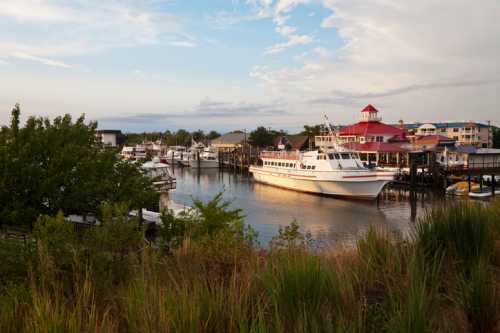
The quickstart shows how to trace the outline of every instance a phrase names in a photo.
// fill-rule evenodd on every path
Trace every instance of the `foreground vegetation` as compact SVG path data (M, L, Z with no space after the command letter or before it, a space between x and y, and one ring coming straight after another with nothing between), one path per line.
M62 215L38 218L31 238L24 240L0 240L0 332L382 332L495 332L499 330L500 296L500 203L483 204L463 203L437 207L419 222L412 240L398 239L384 231L369 229L354 249L339 249L318 252L309 250L307 240L294 224L282 230L265 250L256 246L254 232L243 224L240 212L229 208L219 197L208 203L195 202L200 212L177 219L168 214L164 216L165 227L158 232L157 247L144 242L143 229L137 221L126 218L124 207L106 207L102 213L102 225L76 233L73 225L65 221Z

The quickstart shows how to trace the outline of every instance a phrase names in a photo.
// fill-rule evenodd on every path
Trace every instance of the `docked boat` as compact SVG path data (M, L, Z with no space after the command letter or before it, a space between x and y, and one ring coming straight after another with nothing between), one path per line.
M261 153L262 166L251 166L249 170L256 181L275 186L298 191L335 196L370 199L376 198L386 184L394 180L395 172L376 169L370 169L364 166L356 152L331 150L323 152L318 150L305 152L270 151Z
M332 144L329 149L303 152L273 151L261 152L262 166L251 165L249 169L256 181L267 184L297 191L333 196L366 199L373 199L377 197L386 184L394 180L396 172L384 170L377 168L370 168L364 165L358 153L349 151L338 144L334 129L325 115L326 127L329 132L329 140Z
M141 169L145 175L151 179L155 188L159 192L165 192L176 188L176 178L171 175L168 165L160 162L159 158L153 158L153 160L145 163L141 165Z
M186 147L182 146L171 146L167 151L166 155L165 156L167 163L176 164L183 160L184 156L186 153Z
M191 161L190 166L193 168L217 168L219 167L219 163L218 154L217 150L211 147L205 147L201 153L194 156L193 160ZM199 160L198 158L199 155Z
M447 187L446 190L446 194L458 196L468 196L469 194L469 185L467 181L461 181ZM470 188L472 193L473 192L477 192L480 188L479 184L475 182L471 182Z
M484 198L488 198L493 196L492 189L487 187L486 187L481 191L482 190L476 191L472 191L468 193L468 196L472 198L477 198L479 199ZM500 195L500 190L495 190L495 196L498 195Z

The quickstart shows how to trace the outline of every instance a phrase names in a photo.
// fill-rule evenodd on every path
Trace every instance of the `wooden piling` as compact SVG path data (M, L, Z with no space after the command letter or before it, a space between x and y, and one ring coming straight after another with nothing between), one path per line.
M493 174L490 176L492 177L491 184L492 196L495 196L495 184L496 180L495 179L495 175Z

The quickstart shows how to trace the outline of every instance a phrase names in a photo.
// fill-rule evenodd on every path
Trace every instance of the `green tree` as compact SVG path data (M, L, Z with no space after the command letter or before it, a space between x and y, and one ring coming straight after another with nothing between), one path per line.
M137 208L154 203L157 196L150 181L141 174L136 165L119 161L115 153L103 151L99 148L95 133L97 124L93 122L86 124L84 115L73 121L70 115L58 117L51 121L47 118L30 117L22 129L19 125L20 108L16 105L12 112L11 127L1 129L0 141L0 223L32 225L39 215L54 215L61 211L65 214L77 214L81 215L98 214L102 204L109 203L127 202L131 208Z
M204 141L206 137L204 131L202 130L197 130L192 133L192 137L196 142L200 142Z
M221 136L221 134L216 131L213 130L209 132L206 137L207 137L208 140L213 140Z
M178 145L184 145L186 146L191 144L191 135L187 130L183 129L179 129L175 134L175 144Z
M323 125L313 125L315 126L304 125L304 130L300 133L303 135L314 136L319 135L321 134L322 126Z
M493 148L500 148L500 128L494 127L493 128Z
M271 131L271 130L261 126L256 129L249 134L249 141L254 145L260 147L267 147L272 145L273 141L276 136L276 132Z

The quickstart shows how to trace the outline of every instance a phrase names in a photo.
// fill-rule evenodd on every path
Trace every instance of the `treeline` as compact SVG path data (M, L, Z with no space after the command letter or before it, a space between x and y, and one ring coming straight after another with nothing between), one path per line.
M95 132L97 124L93 122L86 123L83 115L74 121L69 114L51 120L47 118L30 117L24 125L20 124L20 108L17 104L12 111L10 126L1 127L0 135L0 224L31 226L40 214L54 215L61 211L66 215L72 214L83 215L98 215L103 204L125 204L130 208L149 207L157 203L158 197L149 179L143 176L136 165L119 160L114 152L101 150L96 140Z
M163 132L124 133L124 145L134 145L142 143L144 141L155 141L160 140L169 146L180 145L187 146L191 145L192 141L199 142L208 143L212 140L222 136L219 132L215 131L205 132L201 130L190 132L184 129L173 132L168 130ZM288 135L289 133L283 130L276 130L261 126L248 133L248 142L255 146L262 147L266 147L271 146L276 138L280 136ZM323 125L317 125L311 126L305 125L303 131L296 134L303 135L314 136L320 134ZM237 133L242 131L233 131Z
M132 133L124 133L124 145L135 145L143 142L144 141L155 141L160 140L169 146L181 145L186 146L190 146L193 140L197 142L204 142L206 143L221 136L221 134L216 131L211 131L206 134L203 130L199 130L192 132L190 132L184 129L180 129L174 132L168 130L164 132L154 132Z

